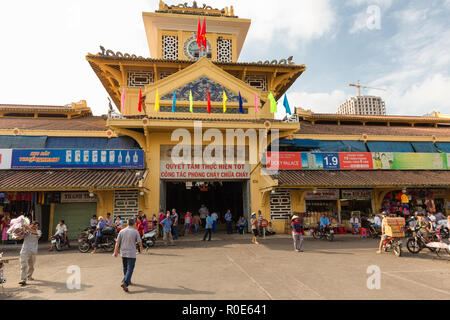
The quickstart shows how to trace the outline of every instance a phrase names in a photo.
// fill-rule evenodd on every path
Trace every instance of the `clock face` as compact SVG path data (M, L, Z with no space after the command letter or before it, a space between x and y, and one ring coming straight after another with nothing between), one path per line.
M194 36L186 40L184 44L184 53L187 58L196 60L202 57L207 56L211 56L211 45L209 41L207 41L207 48L206 52L205 50L200 51L198 46L196 37Z

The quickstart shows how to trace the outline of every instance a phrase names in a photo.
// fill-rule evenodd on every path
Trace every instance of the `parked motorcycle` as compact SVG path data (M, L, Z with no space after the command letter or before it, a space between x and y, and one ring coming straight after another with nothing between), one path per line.
M157 231L157 229L155 228L151 230L150 230L144 234L142 238L143 248L148 250L150 247L154 247L156 243Z
M402 240L398 238L387 237L389 238L385 241L383 241L383 247L382 247L384 252L388 252L391 249L393 249L394 254L398 257L400 257L402 254Z
M407 242L407 248L410 253L414 254L418 254L422 249L427 248L432 252L435 252L436 250L435 248L431 248L426 246L426 242L422 234L419 230L420 229L416 227L415 229L414 227L414 236L408 239ZM431 237L430 239L432 242L435 235L431 233Z
M328 226L324 227L322 232L320 229L320 225L317 226L319 227L314 228L313 233L313 235L312 233L314 239L322 239L330 241L333 241L334 239L334 230Z
M102 231L102 236L98 243L98 248L103 248L107 252L112 252L114 249L115 243L117 236L117 229L114 227L104 227ZM85 253L89 252L94 247L95 241L95 235L96 229L89 227L85 229L80 235L78 241L78 248L80 252Z
M67 247L69 250L70 248L70 242L67 236L64 238L66 238L65 241L63 236L58 234L59 235L53 235L51 238L51 245L55 247L56 251L60 251L65 247Z

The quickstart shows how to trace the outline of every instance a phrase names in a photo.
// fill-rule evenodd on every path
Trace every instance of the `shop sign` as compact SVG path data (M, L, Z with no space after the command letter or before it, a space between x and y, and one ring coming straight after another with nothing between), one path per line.
M440 153L397 153L381 152L369 153L365 152L359 153L346 152L334 153L312 153L300 152L287 153L279 152L279 169L282 170L379 170L450 170L450 154ZM302 163L297 165L295 161L289 161L289 159L298 159L299 155ZM267 153L267 159L274 158L273 153ZM270 163L268 163L268 169L272 169L269 165L274 166Z
M339 190L337 189L328 189L330 190L323 189L325 190L309 191L306 193L305 200L338 200L339 198Z
M61 203L90 203L97 202L97 200L96 196L92 197L89 196L89 192L61 192Z
M12 150L13 149L0 149L0 169L11 169Z
M144 150L91 150L69 149L13 149L12 156L11 167L14 169L41 169L56 168L97 169L140 169L144 168Z
M358 189L350 190L341 190L341 199L356 200L370 200L372 196L372 190L363 189L357 190Z
M161 162L160 173L160 178L168 180L194 180L198 179L205 180L235 180L250 179L250 167L248 163L244 164L175 164L168 162Z
M296 170L302 168L301 163L301 154L297 152L279 152L277 153L267 152L267 170ZM278 153L278 158L277 156Z

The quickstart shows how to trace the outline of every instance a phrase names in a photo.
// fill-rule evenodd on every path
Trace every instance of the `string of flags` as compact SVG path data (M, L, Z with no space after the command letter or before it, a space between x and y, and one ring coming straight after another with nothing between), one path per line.
M271 91L268 96L270 103L270 113L278 113L278 105L276 99ZM286 93L284 97L283 105L287 114L292 115L288 99ZM193 97L191 89L189 92L189 112L194 114L194 102ZM207 111L210 115L212 113L211 96L208 88L207 90ZM223 113L227 113L227 105L228 97L225 91L223 91L223 96L222 100L223 108ZM155 110L157 113L160 109L160 102L159 91L157 88L155 99ZM260 101L257 93L255 91L254 100L255 113L259 113L259 105ZM239 106L239 113L245 113L243 106L243 100L241 94L239 90L238 96ZM176 95L176 90L173 91L172 112L175 113L176 111L176 104L177 100ZM141 104L142 94L140 89L139 98L139 104L138 108L139 112L142 112L142 108ZM123 91L122 100L122 111L124 111L125 105L124 100L125 95L125 91Z

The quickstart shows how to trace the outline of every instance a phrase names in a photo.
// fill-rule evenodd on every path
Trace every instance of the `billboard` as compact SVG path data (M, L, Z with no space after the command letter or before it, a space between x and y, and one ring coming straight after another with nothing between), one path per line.
M12 155L11 168L16 169L64 169L68 168L77 169L144 169L144 150L102 150L62 149L12 149Z
M273 161L269 162L270 157L275 158L273 154L267 153L267 157L268 161L267 166L267 170L360 170L450 170L450 154L442 153L399 153L377 152L373 153L365 152L358 153L346 152L332 153L280 152L278 163ZM301 162L288 161L292 159L298 159L300 156Z

